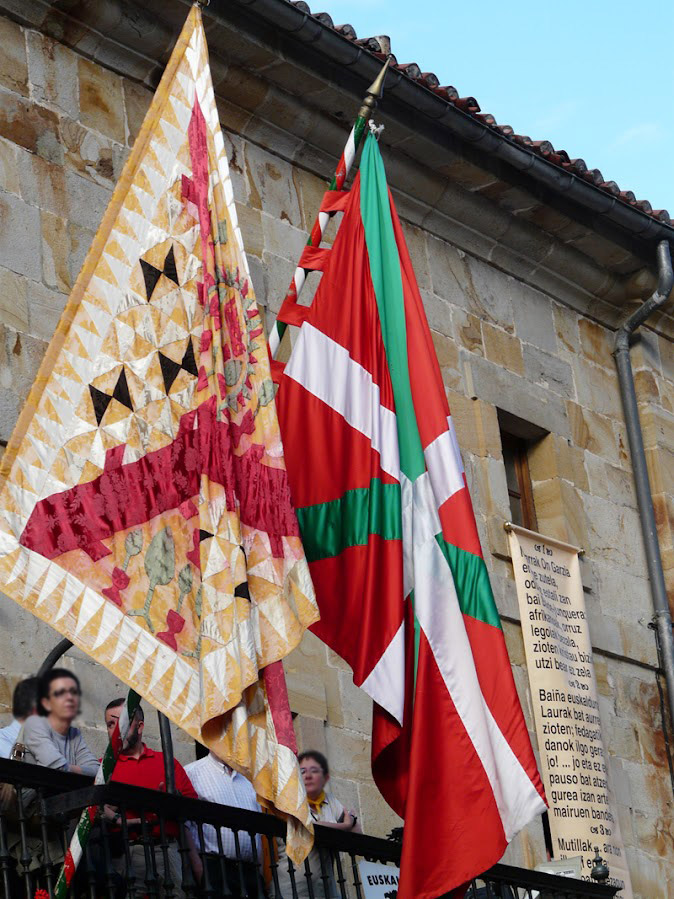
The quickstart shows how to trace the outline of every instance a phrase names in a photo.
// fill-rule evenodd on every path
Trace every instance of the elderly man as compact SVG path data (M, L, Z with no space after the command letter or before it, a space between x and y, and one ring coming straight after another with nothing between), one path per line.
M236 897L246 896L257 899L266 895L256 862L261 864L262 860L260 835L256 837L255 854L250 836L245 832L238 832L240 869L237 859L236 847L233 830L221 827L220 832L223 851L225 856L224 867L226 883L223 882L216 828L210 825L203 825L203 845L204 859L210 886L216 896L229 895ZM212 802L254 811L261 811L254 788L248 780L225 763L211 751L207 756L187 765L185 769L200 798ZM200 846L198 830L194 823L189 826L195 845ZM245 892L241 892L240 870L243 874Z
M38 677L29 677L19 682L14 689L12 704L13 721L8 725L0 730L0 758L9 758L19 735L22 726L28 717L37 713Z

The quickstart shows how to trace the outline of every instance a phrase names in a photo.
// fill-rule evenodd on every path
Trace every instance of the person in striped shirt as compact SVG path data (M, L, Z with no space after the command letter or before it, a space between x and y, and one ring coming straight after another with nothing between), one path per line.
M204 883L207 875L213 895L247 896L256 899L266 896L260 873L262 862L262 850L260 834L256 836L254 844L246 831L237 831L239 850L237 855L234 833L230 828L220 828L221 845L225 858L222 866L219 852L218 835L215 826L205 824L203 828L203 847L205 864ZM199 797L208 801L254 811L261 811L253 786L245 777L231 768L211 751L207 756L187 765L185 769ZM188 825L196 847L202 845L196 824L192 823ZM241 873L245 884L245 893L241 892ZM223 883L223 867L226 883Z

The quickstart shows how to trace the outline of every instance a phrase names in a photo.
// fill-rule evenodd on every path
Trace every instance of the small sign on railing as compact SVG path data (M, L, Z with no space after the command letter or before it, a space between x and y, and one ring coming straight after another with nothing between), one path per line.
M398 884L401 870L397 867L365 861L360 861L358 865L362 884L364 899L398 899Z

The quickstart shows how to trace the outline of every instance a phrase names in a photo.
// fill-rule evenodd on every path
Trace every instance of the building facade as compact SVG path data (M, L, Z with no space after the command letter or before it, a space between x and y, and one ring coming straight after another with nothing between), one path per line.
M516 681L534 745L531 701L511 562L503 522L512 518L541 533L583 547L582 574L599 691L602 727L635 896L652 899L674 895L674 795L666 733L672 733L653 629L653 610L621 400L612 352L616 325L655 287L655 249L659 240L674 240L671 221L548 144L519 137L417 67L394 66L376 120L386 125L380 143L435 342ZM188 9L181 0L86 2L29 4L0 0L0 439L5 446ZM384 39L359 40L348 26L335 28L327 16L312 16L305 4L274 0L248 4L213 0L204 17L241 228L257 297L270 323L282 300L365 89L381 65ZM324 751L331 763L333 788L346 806L357 809L366 832L383 836L399 822L378 794L369 772L371 700L353 684L349 668L310 633L285 663L299 746ZM674 592L674 324L671 303L641 328L632 356L667 586ZM13 684L36 669L60 636L4 597L0 601L0 714L8 718ZM126 689L76 651L65 659L81 676L85 690L82 725L95 751L105 744L102 709ZM546 859L543 828L538 821L515 839L504 860L530 868ZM178 758L192 760L195 747L174 728Z

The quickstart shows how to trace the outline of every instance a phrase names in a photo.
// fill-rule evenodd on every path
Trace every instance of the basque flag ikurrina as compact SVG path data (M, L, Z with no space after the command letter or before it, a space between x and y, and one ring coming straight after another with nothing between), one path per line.
M322 617L311 629L352 666L354 681L374 699L372 762L374 778L387 801L405 821L399 899L432 899L461 886L499 860L512 837L545 807L544 793L513 679L500 622L483 559L463 467L428 324L376 140L371 134L366 140L359 174L349 194L327 194L321 211L344 210L344 217L331 250L307 248L299 264L324 270L312 307L284 307L281 318L302 327L281 379L277 400L291 491Z

